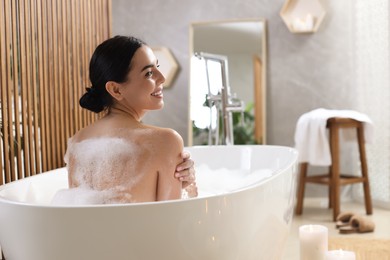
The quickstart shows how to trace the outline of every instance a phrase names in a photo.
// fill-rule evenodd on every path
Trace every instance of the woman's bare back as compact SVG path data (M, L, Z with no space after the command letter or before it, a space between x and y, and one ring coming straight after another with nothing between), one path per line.
M123 121L111 120L100 120L102 121L82 130L69 141L67 153L65 159L68 167L70 188L83 188L105 192L103 203L120 203L152 201L180 198L181 190L181 183L174 176L176 165L182 160L180 155L183 145L181 137L174 130L141 125L133 125Z

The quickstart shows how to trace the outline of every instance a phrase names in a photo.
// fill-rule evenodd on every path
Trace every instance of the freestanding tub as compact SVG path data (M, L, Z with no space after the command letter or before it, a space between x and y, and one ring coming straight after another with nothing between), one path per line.
M67 186L67 174L65 168L44 173L0 186L0 244L7 260L177 260L222 260L281 259L292 219L295 193L297 154L296 150L287 147L269 146L207 146L203 147L188 147L196 166L200 196L192 199L134 204L61 206L50 205L50 202L56 191Z

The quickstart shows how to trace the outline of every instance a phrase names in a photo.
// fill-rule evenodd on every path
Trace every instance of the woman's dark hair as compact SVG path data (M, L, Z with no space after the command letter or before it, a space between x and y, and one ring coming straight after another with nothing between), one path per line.
M80 98L79 102L80 106L93 112L98 113L111 106L113 102L113 98L106 90L105 86L108 81L114 81L119 83L123 83L127 80L126 76L130 70L131 61L137 49L145 44L143 41L134 37L120 36L116 36L109 39L100 44L95 50L90 61L89 70L89 74L92 85L91 87L86 89L88 91Z

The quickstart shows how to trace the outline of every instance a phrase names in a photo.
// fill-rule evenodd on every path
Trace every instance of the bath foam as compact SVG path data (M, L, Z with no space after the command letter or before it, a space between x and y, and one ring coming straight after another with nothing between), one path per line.
M255 171L251 171L248 169L230 169L224 168L214 169L210 169L208 165L204 164L196 165L196 181L198 188L199 197L222 194L245 188L260 182L272 176L273 171L270 169L259 169Z
M101 204L116 203L117 192L110 190L104 190L100 191L91 189L87 187L78 187L76 188L59 190L55 195L51 202L52 205L92 205Z
M110 137L103 137L101 138L94 138L85 140L78 143L74 143L70 140L68 144L68 150L65 156L65 162L69 163L69 157L75 158L74 166L77 171L75 174L75 179L78 183L79 187L59 191L52 202L56 204L98 204L128 202L132 202L130 192L132 187L137 185L142 176L137 174L136 170L142 172L143 166L137 165L135 160L151 149L150 147L143 145L141 150L140 144L130 142L122 138Z
M76 158L75 163L75 168L78 169L76 173L76 180L82 185L87 185L93 187L99 187L107 183L115 182L124 177L124 172L128 176L134 177L134 171L135 159L140 156L141 149L137 144L129 142L120 138L94 138L70 145L69 149L69 153L72 157Z

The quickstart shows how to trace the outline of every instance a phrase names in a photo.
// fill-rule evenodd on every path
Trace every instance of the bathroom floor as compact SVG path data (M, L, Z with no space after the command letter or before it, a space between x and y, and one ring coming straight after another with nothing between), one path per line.
M374 232L362 234L358 234L340 235L335 226L335 222L332 221L332 210L328 208L328 203L327 199L321 198L319 199L305 199L304 204L303 214L299 216L295 215L293 221L291 228L290 235L288 239L283 258L282 260L299 260L299 243L298 230L301 225L310 224L318 224L328 227L329 238L336 237L353 237L383 239L390 239L390 210L374 207L373 211L373 215L367 216L369 218L375 223L376 227ZM356 202L341 202L341 211L350 211L366 216L364 204Z

